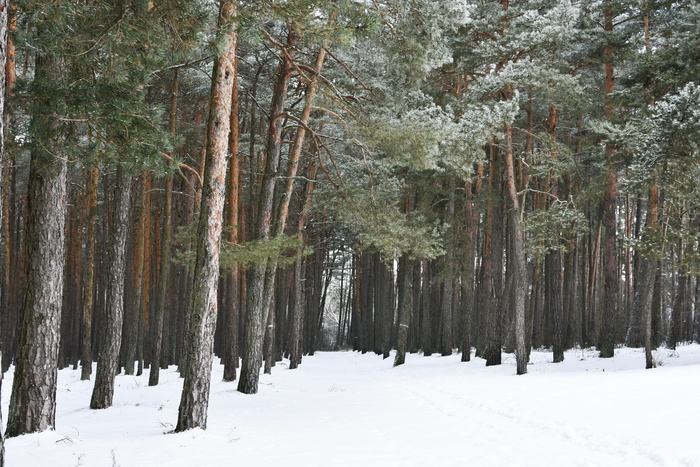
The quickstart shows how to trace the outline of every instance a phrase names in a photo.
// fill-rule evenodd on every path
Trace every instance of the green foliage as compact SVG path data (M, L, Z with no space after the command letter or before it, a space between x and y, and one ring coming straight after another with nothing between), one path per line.
M530 213L524 224L524 228L527 234L526 247L527 252L536 257L542 257L549 251L560 248L567 250L572 246L572 239L587 234L587 221L585 215L570 201L555 200L547 210L536 210Z
M302 250L303 243L295 237L282 235L266 240L256 240L240 243L223 242L220 257L220 264L222 269L229 269L236 265L244 267L253 265L265 263L273 258L280 267L285 267L293 263L299 255L308 255L310 251Z
M35 116L48 114L50 121L32 125L29 141L46 148L60 141L60 154L66 154L71 161L79 160L89 164L98 159L110 164L124 164L130 171L137 172L149 166L162 164L160 153L171 151L175 141L163 128L163 110L149 98L149 87L156 79L156 72L171 63L176 49L185 50L196 40L202 15L195 4L169 0L146 2L43 2L24 0L18 5L21 11L18 47L36 52L36 73L26 89L29 99L28 113Z
M403 182L385 164L374 163L365 170L361 170L346 179L346 184L338 189L321 189L314 200L316 211L331 212L336 220L354 231L358 242L357 249L378 249L386 259L396 259L405 253L414 258L433 258L442 254L441 240L437 223L430 223L420 211L405 212L402 208L406 194L402 188Z
M700 151L700 87L691 81L676 93L667 96L654 107L653 118L658 134L658 143L671 157L675 155L682 156L697 156Z
M222 240L220 252L220 267L225 270L230 269L235 266L246 267L257 264L263 264L274 258L281 267L292 264L299 255L306 255L311 252L303 248L303 243L295 237L283 235L267 240L256 240L240 243L234 243ZM196 258L196 252L193 247L197 233L197 223L193 221L191 225L181 227L173 237L173 244L176 249L174 260L180 264L193 266Z

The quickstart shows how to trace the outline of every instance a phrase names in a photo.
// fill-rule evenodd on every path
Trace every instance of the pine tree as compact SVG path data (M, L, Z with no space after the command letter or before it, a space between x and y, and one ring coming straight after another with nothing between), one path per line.
M4 124L6 77L6 70L5 66L7 57L8 29L8 5L6 0L0 1L0 180L4 180L5 154L5 147L4 143L5 133ZM2 419L2 411L0 408L0 467L4 467L4 433ZM2 348L0 348L0 395L2 391L2 382L4 371ZM3 216L4 212L3 201L3 194L0 192L0 225L3 225ZM3 233L0 229L0 251L4 251L5 242L9 241L3 237ZM4 303L2 294L10 292L7 290L3 291L0 285L0 304Z
M124 286L126 274L126 247L128 231L128 226L130 221L131 181L125 168L119 167L117 171L113 198L114 202L112 222L106 268L106 287L105 298L106 302L103 328L98 355L96 376L90 403L90 409L104 409L112 406L114 391L114 380L119 368L118 360L121 341L121 336L124 314Z
M206 157L202 204L196 240L197 252L194 274L195 278L187 340L187 364L184 370L184 382L176 431L182 431L197 427L206 428L214 337L217 309L217 289L219 278L219 254L222 230L227 158L229 146L230 118L235 73L236 35L235 25L237 9L236 4L230 1L220 1L217 28L220 48L214 62L207 128Z
M35 60L35 74L33 85L38 97L34 103L31 127L33 135L28 194L27 245L28 257L26 267L26 291L21 313L17 362L13 384L7 430L8 437L45 430L55 426L55 401L61 309L61 296L63 287L64 235L67 195L67 155L62 145L61 123L45 115L55 115L63 103L63 96L55 91L61 73L60 60L41 50ZM50 32L38 24L39 40L46 40Z

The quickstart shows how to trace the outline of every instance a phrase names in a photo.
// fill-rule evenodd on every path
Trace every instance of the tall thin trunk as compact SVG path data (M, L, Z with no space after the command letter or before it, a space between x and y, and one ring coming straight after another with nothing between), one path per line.
M90 409L101 409L111 407L113 401L114 387L114 380L119 368L119 359L124 312L124 289L126 269L126 245L128 233L129 215L131 200L131 181L123 168L119 167L117 171L116 184L114 191L114 204L106 269L106 306L98 355L97 370L90 405Z
M441 313L441 326L440 351L442 356L448 356L452 354L453 344L453 325L452 320L453 306L455 257L455 233L454 229L455 209L455 191L456 187L454 176L449 179L448 196L448 201L445 216L445 222L449 227L446 242L446 253L444 257L445 269Z
M515 177L512 143L512 127L509 123L505 128L506 170L506 181L509 195L512 204L510 214L512 230L513 272L513 277L515 329L515 347L517 374L521 375L527 373L528 354L525 344L525 301L527 292L526 273L526 261L524 247L524 233L521 227L520 210Z
M144 229L143 240L144 244L142 274L142 285L140 305L135 314L138 321L138 329L136 350L137 370L136 375L139 376L143 373L144 357L145 336L149 328L150 311L151 289L151 272L152 267L151 262L151 233L152 229L151 212L151 195L153 178L151 174L147 174L145 179L143 208L145 212L144 219Z
M13 287L13 255L14 245L11 225L12 213L9 207L13 204L11 186L13 186L10 167L10 158L2 151L1 155L5 159L0 161L2 174L0 192L1 203L0 216L0 244L2 260L2 276L0 286L0 306L3 310L0 323L2 327L0 331L1 344L0 349L4 356L0 372L6 372L11 362L14 337L15 321L15 313Z
M159 381L159 371L164 362L163 353L164 335L163 337L165 311L169 308L168 287L170 276L172 221L172 205L173 177L171 173L165 180L163 219L159 274L157 288L155 321L153 334L153 357L149 375L149 386L156 386ZM176 68L172 81L171 88L169 118L169 133L173 135L176 133L178 96L179 88L179 76Z
M2 410L0 410L0 467L4 467L5 463L4 462L5 453L4 444L4 435L2 415ZM2 391L2 383L4 372L0 370L0 396ZM2 352L0 349L0 365L2 365Z
M678 343L684 340L683 337L683 311L686 305L686 299L688 287L688 277L686 268L682 263L685 251L684 243L683 239L679 239L678 257L680 264L678 270L677 284L675 289L675 293L671 315L670 331L667 343L668 348L675 350Z
M696 276L695 279L694 305L693 326L692 337L692 341L696 343L700 342L700 276Z
M491 144L489 150L490 154L488 198L486 212L486 222L483 246L483 256L481 276L480 305L482 316L482 320L480 324L483 329L483 356L488 366L501 364L501 312L500 305L502 298L503 253L502 248L502 204L498 198L501 186L500 181L500 166L498 162L496 144Z
M302 356L302 338L303 334L302 329L304 304L303 279L302 275L304 271L303 266L304 262L301 249L297 253L295 262L294 285L294 304L292 308L290 344L290 369L296 369L301 362ZM299 215L297 229L297 238L303 246L306 241L306 225L308 221L308 213L310 208L311 194L315 186L314 180L317 174L317 165L312 159L307 170L307 180L302 210Z
M83 280L82 333L81 380L89 380L92 373L92 327L94 303L95 276L96 219L95 208L96 208L99 176L98 167L93 167L86 172L86 215L85 268Z
M176 428L178 432L197 427L206 429L213 353L213 343L217 312L217 290L219 278L219 254L223 220L227 158L229 144L230 118L235 68L235 59L237 38L234 23L237 12L235 2L223 0L220 4L218 24L219 54L215 59L207 127L206 158L202 205L200 209L199 225L196 242L197 248L195 267L193 272L194 282L186 351L187 355L183 387Z
M657 259L645 257L640 258L639 277L634 300L633 307L640 309L640 314L644 324L644 340L646 368L651 369L654 365L652 353L653 338L652 333L654 283L656 275L657 263ZM654 180L649 191L649 197L646 224L646 229L653 231L657 226L659 218L659 191ZM634 336L635 331L630 324L630 331ZM628 340L635 340L631 337L628 331Z
M306 133L312 110L317 88L317 83L326 57L326 49L322 46L318 53L313 75L306 91L305 104L301 114L300 123L289 157L286 175L286 182L281 200L277 210L277 214L271 237L276 237L284 234L295 180L306 136ZM277 268L277 261L273 258L268 264L265 283L264 297L271 297L274 289L274 280ZM310 202L311 191L307 191L305 202ZM268 333L275 328L268 325L267 329ZM263 311L268 314L269 309ZM266 303L264 307L270 307ZM313 189L313 183L310 188ZM305 227L304 223L301 228Z
M241 373L237 390L247 394L258 393L259 372L262 365L263 341L270 301L270 297L265 295L265 290L272 291L273 274L268 274L268 263L262 262L251 267L248 271L251 275L249 288L247 292L246 329L244 338ZM282 142L282 123L289 82L293 68L289 55L285 55L278 68L270 110L266 159L256 221L255 238L261 240L269 240L271 236L273 207L276 177L279 166ZM298 36L290 24L286 47L290 50L297 43Z
M230 119L229 154L230 153L227 195L228 199L228 211L227 224L230 230L228 240L233 244L240 243L240 230L239 226L240 200L239 192L240 188L239 121L238 62L237 51L233 65L234 73L234 80L232 92L232 105ZM234 264L226 279L226 294L224 316L224 350L223 354L224 368L223 381L232 381L236 380L236 369L238 365L239 354L238 350L239 344L238 334L239 330L240 304L239 284L240 278L238 265Z
M0 182L4 182L5 153L4 148L4 108L6 77L6 70L10 68L14 69L13 65L6 67L6 62L10 60L14 61L14 48L11 54L8 50L8 39L8 4L7 0L0 0ZM0 189L0 259L5 252L4 245L7 240L4 237L5 229L1 227L4 226L4 207L3 203L4 193L5 189ZM4 467L4 440L2 414L2 410L0 408L0 467ZM5 345L0 345L0 395L4 370L4 365L2 355ZM3 292L8 293L4 279L0 284L0 307L4 304ZM0 330L0 343L4 344L5 333ZM4 309L5 314L8 310ZM0 264L0 268L4 265Z
M473 187L471 182L467 182L465 186L465 214L467 226L466 227L467 232L465 236L464 255L462 263L462 272L460 306L460 337L459 346L462 352L461 361L466 362L471 361L471 351L472 343L471 339L472 327L472 316L474 311L475 299L475 292L474 287L476 270L475 255L478 239L478 231L479 225L478 218L479 214L474 197Z
M431 319L430 305L431 287L432 279L430 262L426 260L422 260L422 277L421 282L422 294L420 306L421 308L421 346L424 356L431 356L433 351L433 345Z
M548 299L549 310L552 318L553 332L553 361L556 363L564 361L564 349L566 342L567 321L562 302L561 290L562 286L561 281L562 268L561 251L558 245L559 242L557 238L555 247L548 255L547 273L548 287L549 292ZM558 121L559 115L558 111L554 106L550 106L549 111L549 119L548 132L554 142L556 142ZM550 192L556 199L559 195L559 184L556 173L550 173ZM558 156L556 146L553 145L550 154L553 160L556 160Z
M361 351L362 346L361 344L363 336L361 319L360 306L361 293L359 285L360 283L360 254L356 252L353 252L352 261L352 278L351 276L353 294L352 297L352 314L350 332L352 340L353 351Z
M132 376L135 372L135 365L137 353L138 341L141 325L140 314L144 291L146 237L146 224L150 207L150 178L149 174L143 174L140 181L141 191L139 213L135 232L132 265L131 302L127 312L127 334L124 338L126 347L125 374Z
M413 308L413 296L412 292L413 282L413 271L414 273L413 261L408 258L408 255L404 254L399 260L398 282L399 288L398 294L399 324L397 348L394 362L394 366L398 366L405 363L405 355L407 350L409 326L412 320Z
M618 304L618 291L617 238L617 223L616 212L617 190L617 175L612 160L615 150L614 143L607 142L605 146L605 152L608 174L603 206L605 230L603 257L604 290L602 316L602 326L598 345L601 358L609 358L614 356L615 338ZM607 119L611 119L614 112L614 103L612 97L615 76L613 61L614 48L610 43L605 46L604 52L605 64L605 115ZM611 4L612 0L605 0L604 15L605 20L604 29L610 34L613 30L613 14Z

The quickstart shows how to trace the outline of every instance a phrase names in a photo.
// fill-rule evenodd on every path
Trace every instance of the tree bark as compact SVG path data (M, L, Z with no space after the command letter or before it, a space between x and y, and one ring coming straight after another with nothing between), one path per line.
M5 449L4 448L4 439L2 415L2 411L0 409L0 467L4 467L5 463L4 462ZM4 372L0 371L0 397L2 392L2 383ZM2 353L0 350L0 366L2 363Z
M459 345L462 353L461 362L467 362L471 360L471 352L472 342L471 338L472 328L472 318L475 301L475 293L474 286L476 269L475 256L478 238L479 219L479 215L474 196L472 183L468 182L465 186L465 207L466 227L467 233L465 237L464 254L462 273L460 305L460 338Z
M151 241L152 223L151 206L153 179L152 174L146 174L146 178L144 186L144 193L143 208L145 212L144 219L144 229L143 240L144 244L142 274L142 280L140 306L136 311L135 316L137 319L138 327L136 353L137 368L136 375L139 376L143 374L144 363L146 351L146 335L149 329L150 314L152 262L152 246Z
M651 330L652 304L656 259L649 257L645 253L640 255L637 277L635 283L632 311L626 337L626 345L633 347L638 347L643 344L647 354L647 368L652 368L651 343ZM649 190L649 195L645 230L642 235L653 232L657 227L659 212L659 193L655 180Z
M421 347L423 351L423 355L427 357L432 355L433 349L431 318L430 306L431 286L432 278L430 262L426 260L422 260L422 278L421 282L422 292L422 297L420 305L421 309Z
M677 282L672 310L669 337L667 343L668 348L675 350L678 343L684 340L682 335L683 329L683 310L686 304L688 277L686 269L683 265L679 266ZM679 260L682 260L684 255L683 240L679 240L680 245L679 249Z
M512 229L513 253L513 277L515 329L515 347L517 374L522 375L527 373L528 354L525 344L525 301L527 292L526 273L526 261L524 247L524 233L521 228L520 217L520 206L516 186L512 145L512 127L509 123L505 128L506 168L506 181L511 203L512 204L510 214Z
M128 333L124 338L126 347L125 374L130 375L135 374L135 367L140 330L142 326L140 314L144 292L146 237L148 214L150 207L150 178L149 174L143 174L140 181L141 191L139 213L134 240L133 257L132 261L131 302L127 312L127 321Z
M51 155L32 153L28 194L28 216L26 228L26 246L27 250L25 296L21 312L18 349L7 430L7 435L12 436L44 430L55 427L55 404L63 281L65 223L67 203L67 168L65 160L53 162L47 160Z
M268 275L268 264L263 262L248 269L251 275L249 288L247 292L246 329L244 338L241 373L237 390L246 394L255 394L258 390L259 373L262 363L265 326L269 309L270 297L265 295L266 290L272 290L272 277ZM293 67L289 55L285 55L279 65L269 115L269 123L265 169L258 204L257 224L254 234L256 239L265 241L270 239L276 176L279 168L282 140L282 123L288 87ZM289 50L299 39L290 24L286 46Z
M234 25L236 14L236 3L231 1L221 1L218 22L218 41L222 46L215 61L207 127L206 158L202 205L200 211L195 267L193 272L194 280L190 321L187 339L187 355L183 388L176 428L178 432L198 427L206 429L213 353L213 344L217 310L217 291L219 276L219 254L223 219L227 158L229 144L230 118L235 70L235 60L237 36Z
M65 242L65 224L67 205L67 158L57 157L49 148L56 150L59 138L52 138L57 129L55 121L45 115L34 115L31 120L39 129L40 138L47 138L51 141L35 141L31 156L27 202L25 282L25 293L21 316L15 374L11 396L7 430L7 435L12 436L44 430L55 426L55 403L62 297ZM46 84L51 82L56 72L57 64L47 57L39 56L36 60L35 79ZM45 114L52 114L55 102L39 100Z
M694 305L693 328L692 341L696 343L700 342L700 276L696 276L695 279Z
M552 318L553 338L553 362L558 363L564 361L564 350L566 343L567 320L565 314L562 302L562 286L561 282L562 268L561 251L559 247L559 239L554 239L555 243L555 248L548 254L547 268L548 292L548 303L550 314ZM554 106L550 106L549 111L549 118L548 133L552 137L553 143L556 143L559 112ZM558 199L559 193L559 186L557 174L553 172L550 175L550 193L556 199ZM559 157L554 145L550 152L553 161Z
M302 358L302 326L304 314L304 293L303 288L304 260L301 249L297 253L297 257L295 261L294 286L294 304L292 308L290 343L290 369L296 369L301 362ZM316 183L311 181L316 179L317 171L317 166L314 160L310 160L307 172L307 180L302 210L299 215L297 226L297 238L303 246L306 242L306 225L308 221L308 214L310 207L311 195Z
M130 214L131 194L131 180L123 168L119 167L117 171L113 212L106 270L106 303L104 319L102 326L103 331L99 349L96 376L90 404L90 409L102 409L111 407L113 401L114 387L114 379L119 369L119 359L124 312L124 289L126 270L126 247Z
M441 311L441 326L440 351L442 356L448 356L452 354L453 344L453 325L452 321L453 307L453 300L455 276L454 272L455 264L455 255L454 251L455 247L455 228L454 224L455 216L455 180L453 175L449 181L449 190L447 207L445 217L445 223L448 224L448 230L446 242L446 253L444 257L445 269Z
M95 210L97 203L97 196L99 177L99 171L97 167L92 167L86 173L86 215L85 266L83 282L82 323L81 380L89 380L92 373L92 327L94 303L95 279L95 257L96 235L96 217Z
M4 147L4 107L6 76L6 59L10 58L7 48L8 44L7 36L8 16L8 4L7 0L0 0L0 181L4 181L5 154ZM0 467L4 467L4 439L2 415L2 411L0 408ZM3 203L4 193L4 189L0 189L0 226L4 226L4 207ZM2 355L5 345L0 346L0 394L1 396L2 382L4 371L4 365ZM4 246L7 241L4 237L5 229L0 229L0 255L5 252ZM0 306L5 303L2 294L10 291L2 288L7 284L3 280L0 284ZM0 334L0 340L4 343L4 329ZM8 309L3 311L7 313Z
M484 314L482 324L484 337L483 354L487 366L501 365L502 342L501 335L501 313L503 273L503 259L502 238L503 222L501 221L503 208L499 198L501 191L500 175L501 171L495 144L490 144L489 185L486 218L486 228L483 245L482 278L482 289L480 293L482 311Z
M605 153L608 173L607 178L607 185L604 196L604 216L605 230L603 260L604 292L602 315L602 326L598 344L601 359L614 357L615 333L618 305L618 292L617 239L616 203L617 199L617 176L612 160L615 150L613 143L607 142L605 148ZM608 120L612 118L614 111L614 104L612 98L614 87L613 45L607 44L604 49L605 65L605 115ZM605 0L604 14L605 20L604 29L610 34L613 29L613 16L611 0Z
M407 351L409 327L412 320L413 308L413 299L412 295L413 279L412 275L414 270L413 263L405 253L399 260L399 271L398 273L399 289L398 293L399 322L397 349L394 362L394 366L398 366L405 363L405 355Z
M232 105L230 119L229 151L230 155L227 193L228 201L228 213L227 224L230 230L228 240L232 245L240 242L239 214L240 210L240 191L239 116L238 67L237 51L233 64L234 78L232 93ZM239 287L240 277L238 264L234 264L226 278L224 321L224 350L223 354L224 368L223 381L232 381L236 380L236 371L239 361L239 342L238 335L239 331L240 301Z
M168 286L170 279L171 246L172 226L172 208L173 174L166 177L165 184L163 219L159 274L158 278L156 302L156 309L153 336L153 359L149 374L149 386L156 386L159 382L159 370L164 362L163 353L163 337L165 312L168 307ZM176 131L179 78L177 69L172 80L169 119L169 133L174 135Z

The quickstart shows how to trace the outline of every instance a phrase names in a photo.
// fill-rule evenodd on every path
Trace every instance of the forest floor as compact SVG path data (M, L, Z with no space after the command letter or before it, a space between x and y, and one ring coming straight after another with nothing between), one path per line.
M148 388L148 376L117 376L114 408L98 411L88 410L92 382L79 381L80 370L63 370L59 372L56 430L6 440L7 467L120 466L385 466L593 466L700 465L697 425L700 414L700 345L687 345L674 352L663 348L655 352L658 368L645 371L643 349L617 349L614 359L599 359L594 349L567 351L564 363L551 364L551 352L533 351L528 376L515 376L515 356L504 353L504 365L486 368L480 358L461 364L459 354L449 357L410 355L403 367L392 368L393 359L350 352L321 353L305 358L297 370L289 371L285 362L277 364L271 375L262 375L259 395L244 395L236 391L236 383L222 383L222 366L214 365L207 429L171 434L176 419L182 382L174 368L161 372L161 385ZM3 381L2 410L6 422L12 369Z

